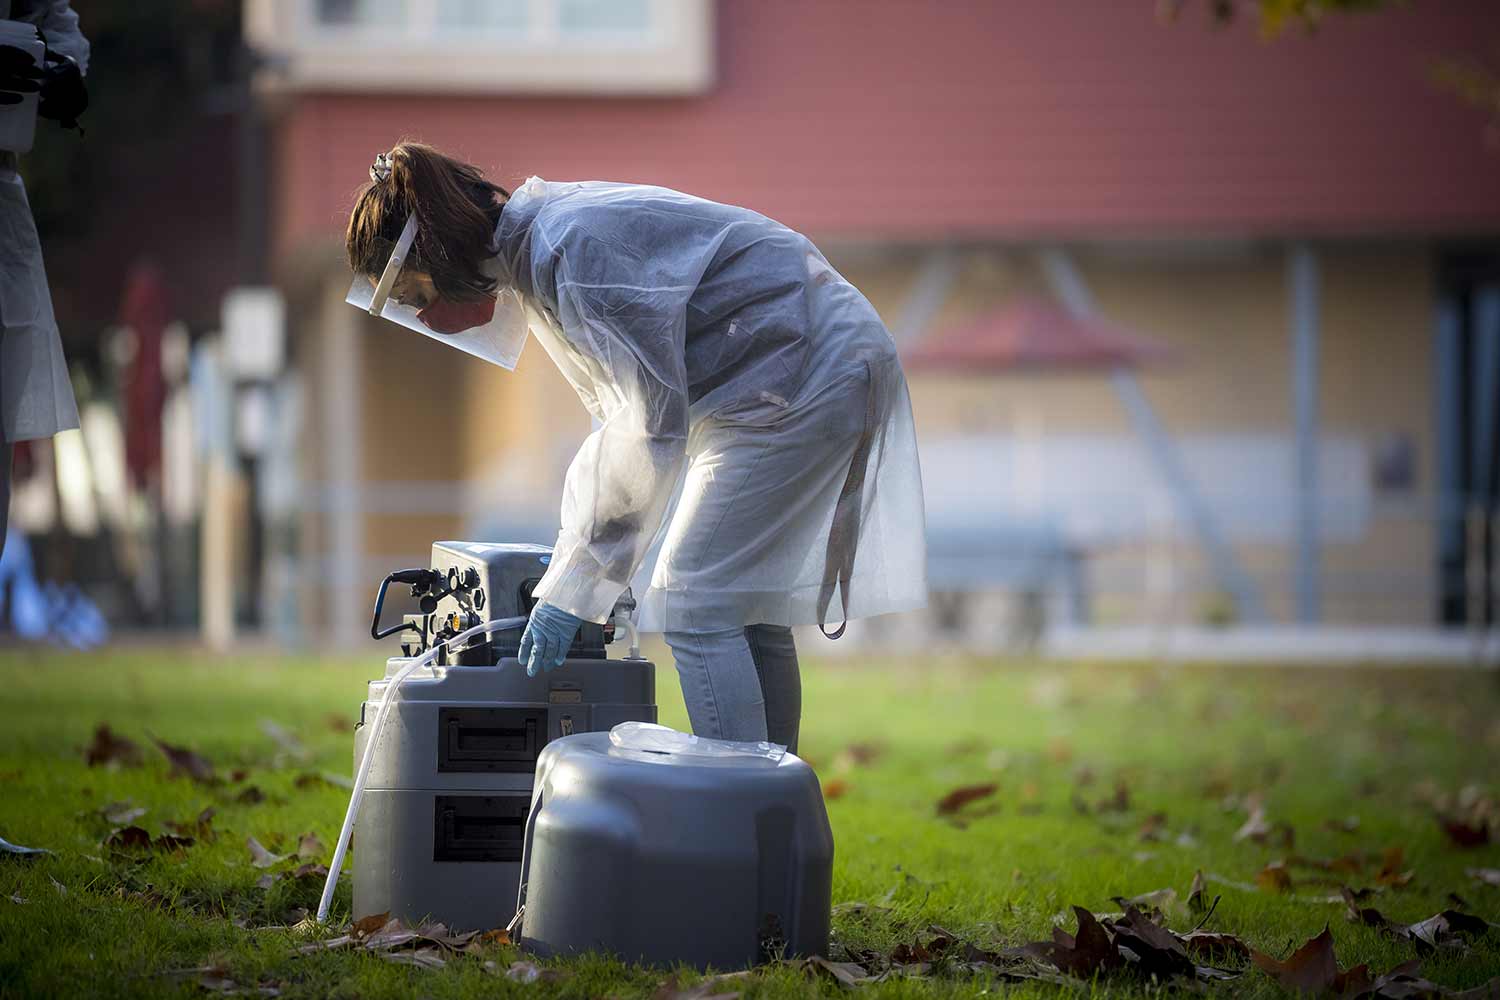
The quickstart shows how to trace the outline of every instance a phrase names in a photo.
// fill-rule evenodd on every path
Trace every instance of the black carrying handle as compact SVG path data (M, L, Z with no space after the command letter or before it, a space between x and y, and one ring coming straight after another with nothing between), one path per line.
M441 582L442 576L436 571L424 568L409 568L395 571L385 577L379 588L372 618L371 633L373 639L380 640L407 629L419 630L414 624L404 621L384 630L380 630L380 620L387 591L392 583L409 584L414 588L430 589L435 582Z

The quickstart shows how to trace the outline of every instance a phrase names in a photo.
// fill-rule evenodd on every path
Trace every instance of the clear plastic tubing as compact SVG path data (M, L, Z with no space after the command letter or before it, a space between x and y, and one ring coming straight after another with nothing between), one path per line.
M475 635L523 627L527 621L526 615L494 620L473 627L436 646L405 664L384 687L371 732L357 770L349 804L331 862L316 917L318 923L325 923L358 813L369 770L393 700L393 694L414 670L432 663L443 647L458 647Z

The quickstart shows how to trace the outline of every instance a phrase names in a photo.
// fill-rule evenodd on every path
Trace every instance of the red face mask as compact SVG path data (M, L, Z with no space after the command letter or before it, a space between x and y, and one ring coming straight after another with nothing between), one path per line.
M469 303L455 303L438 300L418 312L418 319L434 332L442 334L456 334L488 323L492 320L496 304L495 298L487 298L481 301Z

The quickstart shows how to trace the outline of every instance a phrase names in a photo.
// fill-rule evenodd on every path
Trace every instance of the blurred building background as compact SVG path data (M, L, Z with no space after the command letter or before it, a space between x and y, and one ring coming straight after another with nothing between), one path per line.
M348 308L341 227L373 157L404 136L428 141L515 186L529 176L655 183L754 208L807 233L882 312L907 358L927 483L933 609L865 632L1019 644L1113 630L1304 626L1347 635L1456 633L1494 623L1495 496L1500 434L1500 151L1486 139L1486 118L1435 81L1434 63L1500 42L1500 8L1483 0L1420 3L1263 39L1251 18L1217 29L1193 3L1167 25L1149 0L250 0L241 5L202 0L169 7L186 126L167 135L138 127L127 146L140 161L83 233L42 231L71 353L99 389L82 433L26 456L14 521L31 536L40 574L81 583L117 623L260 630L285 639L352 641L365 631L374 584L393 567L423 564L435 538L551 541L564 469L588 427L588 415L539 349L510 375ZM36 198L65 210L57 184Z

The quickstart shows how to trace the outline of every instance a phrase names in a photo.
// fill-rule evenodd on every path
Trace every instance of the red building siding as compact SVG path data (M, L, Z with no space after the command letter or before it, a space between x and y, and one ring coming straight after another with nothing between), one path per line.
M1484 118L1430 83L1430 62L1438 56L1489 50L1500 38L1500 3L1460 0L1329 22L1319 34L1262 42L1248 24L1229 31L1209 30L1194 16L1173 27L1157 23L1150 0L723 0L718 7L718 84L702 98L632 99L302 95L285 112L281 137L279 226L282 247L341 228L350 198L374 155L405 133L490 167L498 177L598 178L654 182L753 207L816 235L923 240L944 237L1012 238L1129 235L1349 235L1493 233L1500 230L1500 155L1484 146Z

